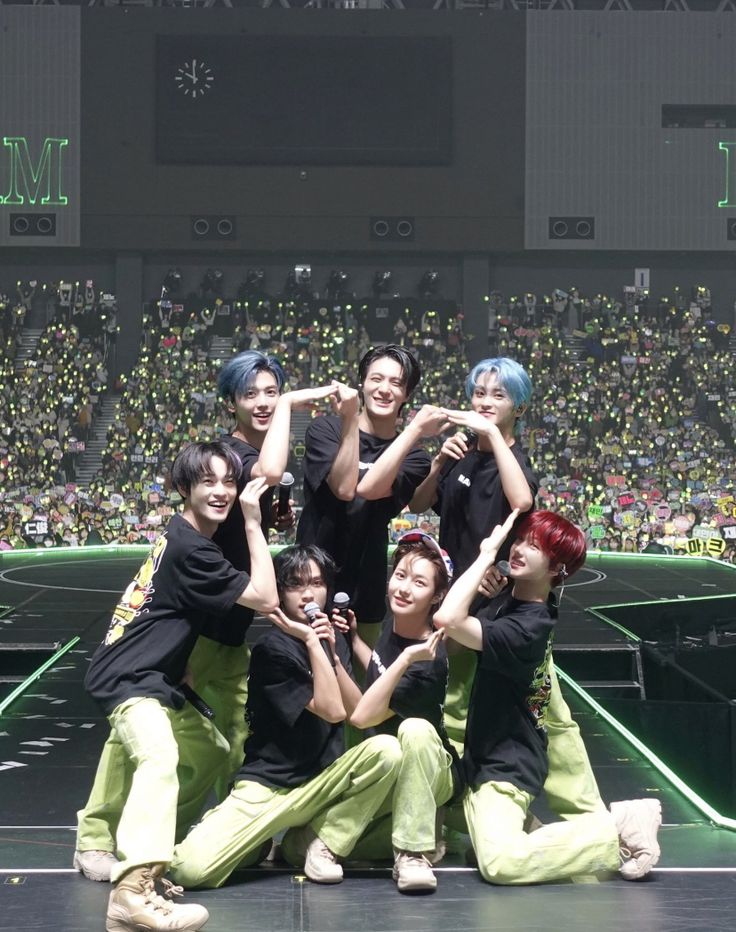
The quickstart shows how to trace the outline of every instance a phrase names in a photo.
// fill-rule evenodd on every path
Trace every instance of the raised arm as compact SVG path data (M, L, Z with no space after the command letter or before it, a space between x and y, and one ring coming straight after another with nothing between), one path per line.
M366 499L373 500L388 498L392 493L392 488L405 458L423 437L438 436L447 426L447 419L442 409L431 405L424 405L408 425L381 454L357 485L356 493Z
M313 695L306 708L323 720L334 724L345 720L346 713L334 669L323 647L323 640L320 636L321 627L313 628L309 625L290 620L279 607L269 614L270 621L286 633L305 644L308 654L313 683Z
M261 515L259 501L267 486L267 481L263 476L247 483L240 496L240 505L243 513L246 539L250 555L251 570L248 585L237 600L238 604L245 605L267 614L274 610L278 604L278 596L273 565L267 543L261 528Z
M281 395L276 405L270 425L263 442L258 459L251 472L252 478L262 477L266 479L268 486L274 486L278 484L286 467L288 459L292 411L309 406L336 394L338 384L334 382L327 386L313 387L292 391Z
M464 458L468 449L467 437L460 431L453 436L445 440L439 453L433 458L429 474L426 478L417 488L409 505L411 511L417 513L425 512L435 504L438 498L438 487L440 475L445 464L450 460L458 461Z
M534 499L526 477L521 466L501 432L496 424L474 411L461 411L445 410L446 415L449 421L459 427L471 430L480 437L484 436L488 439L497 464L504 494L512 509L518 509L519 513L524 513L532 508Z
M498 550L505 540L518 515L518 510L514 509L503 525L496 526L489 537L481 542L479 555L473 563L454 583L434 617L435 626L444 630L449 637L467 647L477 651L482 649L482 626L478 619L469 615L469 608L486 573L495 561Z
M357 390L341 383L335 383L337 391L333 398L333 406L335 413L341 418L341 436L332 466L327 476L327 484L337 499L350 502L355 496L359 475L359 428L358 424L359 402Z
M437 647L445 634L440 630L433 632L425 641L405 648L399 656L371 685L365 692L348 719L355 727L363 729L375 726L396 714L390 708L391 698L402 677L413 663L426 660L435 660Z

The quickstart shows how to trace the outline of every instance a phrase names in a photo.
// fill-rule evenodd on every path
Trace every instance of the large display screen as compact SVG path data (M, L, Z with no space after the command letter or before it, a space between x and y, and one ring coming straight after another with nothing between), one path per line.
M157 109L156 118L156 152L159 163L230 164L444 165L450 163L452 131L452 44L449 36L193 36L159 35L156 46Z

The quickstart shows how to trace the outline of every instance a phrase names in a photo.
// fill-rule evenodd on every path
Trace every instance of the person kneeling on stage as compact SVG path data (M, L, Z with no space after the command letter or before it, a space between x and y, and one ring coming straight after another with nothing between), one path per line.
M529 806L542 789L548 769L545 717L550 694L549 667L556 612L549 599L553 587L573 575L585 561L585 536L566 519L547 511L536 511L522 521L509 556L513 588L509 598L493 619L481 620L467 614L483 575L493 563L519 512L514 511L503 525L498 525L481 544L478 558L453 586L435 617L435 625L457 641L478 652L479 658L471 698L463 760L469 787L463 807L480 872L485 880L498 884L524 884L568 879L574 876L619 868L624 879L640 879L658 862L660 851L656 836L662 819L659 800L643 799L613 803L611 809L581 814L525 834L524 823Z
M392 791L400 760L399 742L390 735L378 735L344 753L343 722L361 696L351 676L349 647L324 612L333 584L336 564L317 546L286 547L274 560L281 607L269 616L274 625L256 643L251 654L247 708L249 735L245 743L245 759L228 798L202 818L175 849L170 873L176 881L187 886L220 887L236 868L259 863L273 836L288 828L281 847L291 863L303 864L306 876L314 882L337 883L344 878L340 859L347 857L379 808Z
M443 713L448 676L448 662L442 632L433 630L432 616L448 589L452 565L433 537L419 530L408 531L399 539L394 556L394 568L388 584L389 613L373 650L362 640L353 625L352 651L366 671L364 694L350 717L351 723L371 734L379 733L397 735L401 748L401 763L393 795L352 854L359 859L376 859L394 855L393 877L401 893L432 892L438 884L432 868L443 852L441 835L437 837L437 810L461 794L463 786L459 759L448 738L444 724Z
M208 920L207 909L198 905L176 905L156 892L156 882L164 873L173 855L179 786L177 771L181 748L193 744L210 747L214 768L219 767L229 747L217 730L185 700L186 663L208 613L225 613L236 601L262 611L272 611L278 599L273 567L260 524L260 497L267 485L262 477L242 486L242 464L228 446L215 442L190 445L181 452L172 466L172 482L184 498L183 513L175 515L115 609L107 634L92 658L84 684L109 717L112 739L121 743L134 773L116 830L117 860L110 854L113 888L109 900L106 925L107 932L137 932L141 929L195 932ZM239 495L251 557L252 578L229 564L211 538ZM167 879L162 881L166 894L181 893ZM77 852L77 859L91 856L86 852Z

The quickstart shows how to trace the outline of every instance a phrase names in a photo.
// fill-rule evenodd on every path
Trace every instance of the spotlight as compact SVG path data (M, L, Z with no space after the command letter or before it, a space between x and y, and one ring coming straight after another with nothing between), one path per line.
M440 274L435 270L427 270L423 275L418 285L418 292L421 297L428 297L435 296L439 293L440 283Z
M286 296L292 298L302 298L307 299L313 296L311 291L312 273L310 265L297 264L288 274L286 279L284 291Z
M265 294L265 271L263 268L247 269L245 278L238 291L238 299L243 300L256 296Z
M203 295L210 294L221 297L223 284L223 272L219 269L210 269L205 272L200 287Z
M374 297L379 298L390 291L392 283L392 272L387 270L377 271L373 275L372 289Z
M332 270L329 275L325 295L328 299L336 301L348 297L352 298L354 296L347 289L349 282L349 274L342 270Z
M175 296L180 292L182 280L182 277L180 269L176 267L172 267L168 271L163 281L163 285L169 295Z

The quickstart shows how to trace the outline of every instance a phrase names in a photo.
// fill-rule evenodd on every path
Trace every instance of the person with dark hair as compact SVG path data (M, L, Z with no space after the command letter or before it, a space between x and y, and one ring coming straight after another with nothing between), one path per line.
M280 394L286 378L276 358L256 351L247 351L231 357L219 372L218 389L236 422L233 432L219 440L241 484L262 476L267 484L260 501L262 535L267 539L270 526L290 526L295 518L290 508L286 516L278 517L272 489L282 477L288 458L292 411L323 399L337 391L337 383ZM252 607L235 602L225 614L203 617L200 634L189 658L189 675L197 692L213 712L218 731L230 746L225 758L214 748L189 761L183 778L177 817L177 838L181 838L201 813L201 808L212 785L219 799L226 797L231 779L242 761L242 749L247 733L244 711L247 693L247 674L250 651L244 640L255 615ZM81 857L77 864L88 879L107 881L115 847L115 827L129 790L131 775L125 767L123 749L114 742L105 748L95 784L102 792L92 794L78 820L78 846L82 851L110 853L100 858ZM251 569L249 547L240 509L231 509L215 530L213 540L231 566L248 574ZM191 478L199 475L198 457L209 455L196 444L182 452L175 465L178 472L171 477L174 488L188 490ZM220 762L219 771L212 771L212 755Z
M437 810L459 796L464 785L456 752L450 743L444 725L443 712L449 665L441 631L433 629L432 618L448 589L452 571L448 556L430 535L415 529L406 532L398 541L387 591L390 613L385 620L375 648L371 649L355 630L353 615L352 644L354 655L366 671L365 691L349 718L352 724L370 734L395 734L401 747L401 763L392 797L385 805L355 849L354 856L362 860L394 856L393 877L401 893L432 892L438 884L432 866L443 854L441 830L438 838Z
M495 618L481 620L468 613L484 574L494 563L519 514L516 509L481 542L479 556L455 584L435 616L435 625L455 640L480 654L470 704L463 761L469 788L464 802L465 816L482 878L495 884L520 884L553 881L619 868L624 879L639 879L656 865L660 852L657 836L662 817L659 800L643 799L613 803L610 809L584 813L525 832L524 825L530 805L542 789L548 769L545 723L551 690L549 670L556 611L550 596L554 585L562 584L584 564L586 553L584 533L564 518L549 511L536 511L522 521L509 553L513 590Z
M83 870L85 861L107 860L113 887L108 905L107 929L116 932L136 932L141 928L152 930L197 930L208 918L203 906L176 906L158 894L155 886L173 855L179 787L177 768L182 761L208 754L214 771L220 764L228 745L213 725L186 701L187 662L206 615L226 613L235 602L266 612L274 610L277 598L276 582L268 548L260 527L259 499L266 487L265 478L254 479L243 488L241 462L229 447L217 442L187 446L173 463L172 478L184 500L183 512L174 516L117 605L104 640L94 654L85 678L85 687L106 713L112 729L108 743L121 745L132 777L116 830L117 859L111 852L85 850L79 839L74 865ZM238 497L251 556L252 576L234 568L211 539ZM104 765L91 795L104 795ZM108 763L104 749L100 765Z
M359 362L359 387L362 409L356 391L342 389L334 405L335 415L316 418L308 428L305 441L305 504L296 534L300 543L315 543L325 549L339 563L337 586L351 595L353 610L361 623L379 623L386 613L385 584L387 569L388 522L403 510L430 469L429 455L418 445L421 439L441 433L448 420L439 408L425 404L402 432L396 432L399 415L420 380L420 367L414 356L402 346L390 344L369 350Z
M281 606L269 615L273 625L254 645L250 665L247 710L249 729L243 762L229 796L195 825L174 851L171 873L176 882L198 887L220 887L237 867L260 862L273 836L287 828L283 844L303 863L306 876L317 883L336 883L342 880L341 858L346 857L392 789L401 755L397 740L387 734L373 737L344 753L343 722L361 696L351 676L350 650L342 634L336 633L325 611L335 576L335 562L317 546L297 546L283 549L274 562Z

